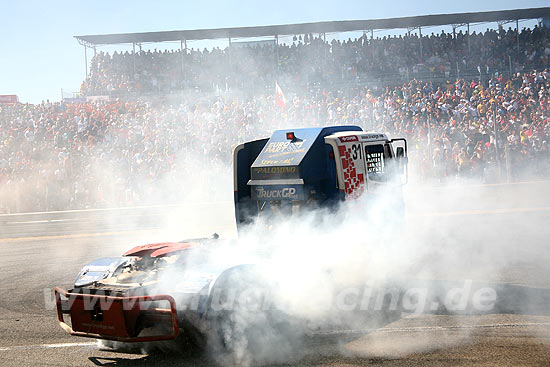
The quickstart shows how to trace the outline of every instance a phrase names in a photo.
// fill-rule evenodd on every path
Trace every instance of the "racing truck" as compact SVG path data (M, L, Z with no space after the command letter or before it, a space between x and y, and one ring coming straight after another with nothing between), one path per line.
M391 190L392 207L400 214L404 208L401 186L407 182L408 169L407 143L405 138L391 139L381 133L364 132L359 126L334 126L330 127L274 131L270 139L262 139L241 144L234 151L234 190L235 212L238 229L260 216L278 213L291 213L323 207L334 207L344 200L356 199L365 194L376 195L383 191Z
M199 345L213 345L223 350L232 350L238 345L256 346L273 345L273 338L282 337L278 341L295 342L289 335L324 333L338 329L336 318L331 317L331 322L313 327L306 321L286 311L284 307L252 307L265 302L271 290L276 290L278 280L263 271L264 265L238 261L233 263L212 255L224 246L232 246L232 241L214 237L194 239L179 242L157 243L134 247L119 257L98 259L84 266L78 275L71 290L55 289L59 325L72 335L124 342L148 342L174 339L181 335L188 336ZM407 182L407 143L405 139L390 139L383 133L364 132L359 126L333 126L329 127L276 130L270 138L247 142L234 148L234 198L236 222L239 231L263 216L287 215L324 208L337 208L340 203L373 195L389 187L395 200L394 206L403 208L401 186ZM497 288L496 305L490 312L540 312L509 301L513 299L527 299L523 287L505 288ZM403 317L403 310L398 307L381 307L361 311L362 328L377 328ZM437 299L443 291L455 285L439 282L430 298ZM341 319L357 324L357 310L347 310ZM447 309L441 301L439 307L425 311L433 313L446 313ZM537 293L541 304L548 304L550 296ZM396 289L406 289L411 283L391 285ZM239 327L239 320L246 320L246 326ZM234 294L246 294L240 298Z

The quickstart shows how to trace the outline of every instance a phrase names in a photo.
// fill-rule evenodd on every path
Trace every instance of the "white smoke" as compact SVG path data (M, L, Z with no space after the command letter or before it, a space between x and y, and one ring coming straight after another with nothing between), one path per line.
M242 331L251 326L258 329L266 343L251 343L247 338L237 338L238 343L233 356L240 363L249 364L299 358L309 349L314 353L319 352L314 348L309 348L298 333L315 334L316 328L334 327L367 333L390 323L426 311L416 300L404 313L402 309L387 313L361 312L343 317L341 308L356 300L344 299L340 305L334 303L350 289L349 295L355 296L354 288L360 291L398 279L406 282L420 279L458 281L458 294L475 282L522 282L529 285L535 285L522 274L506 275L507 270L526 262L540 266L542 258L548 259L549 251L541 249L542 239L535 233L529 232L530 245L519 250L514 238L506 238L508 227L523 231L535 223L540 226L540 216L530 223L517 214L518 207L532 196L542 195L539 188L518 198L517 186L476 186L471 184L463 186L430 188L422 186L413 186L406 189L407 215L403 226L398 225L399 212L388 210L387 203L393 192L380 193L377 198L366 195L357 200L344 202L337 211L319 210L288 217L260 218L240 233L238 241L222 242L211 254L208 262L235 264L257 264L263 277L270 282L270 304L282 308L289 320L297 323L290 329L259 326L256 313L237 314L234 327ZM383 349L378 354L397 356L432 349L436 338L443 347L461 344L468 340L469 328L453 330L450 336L442 339L433 333L420 333L414 342ZM380 348L386 334L374 334L374 341L364 344L375 351L362 349L355 344L342 346L343 354L377 355L376 348ZM469 322L467 318L447 320L447 322ZM380 301L373 295L370 306ZM548 285L548 278L539 282Z

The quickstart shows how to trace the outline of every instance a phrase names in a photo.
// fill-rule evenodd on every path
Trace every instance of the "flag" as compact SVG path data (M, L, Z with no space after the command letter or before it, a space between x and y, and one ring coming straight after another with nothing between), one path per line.
M274 99L275 104L280 107L283 108L286 106L286 99L282 90L276 81L276 87Z

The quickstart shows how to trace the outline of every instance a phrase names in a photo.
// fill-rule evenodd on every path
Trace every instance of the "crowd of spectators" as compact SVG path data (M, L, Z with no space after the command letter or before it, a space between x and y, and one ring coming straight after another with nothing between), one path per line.
M0 105L0 212L13 212L108 206L123 206L180 200L200 180L214 182L230 176L232 149L237 143L270 135L274 129L298 125L303 127L345 124L354 124L370 130L406 137L409 142L411 179L428 182L470 179L478 181L510 181L550 175L550 29L536 27L517 33L513 30L488 30L484 33L431 34L420 39L415 35L371 39L368 34L355 40L326 42L323 38L312 35L301 36L291 45L236 46L226 49L125 53L99 53L94 56L88 77L82 86L83 99L51 103ZM276 79L287 93L287 104L282 107L273 102ZM213 185L208 196L220 195L221 190ZM365 75L380 78L375 82L362 79ZM203 185L201 195L208 191L210 185ZM388 74L394 79L381 80Z
M545 69L513 74L510 78L500 74L486 81L457 79L443 83L423 82L415 79L401 84L382 87L351 87L343 89L316 89L287 96L286 107L276 106L273 93L250 96L203 94L182 95L175 100L163 97L136 99L117 98L77 103L54 103L2 105L0 113L0 210L5 212L105 206L123 206L178 199L184 190L183 179L200 180L196 174L212 168L213 172L230 171L232 148L239 142L270 135L273 129L299 124L304 127L343 124L357 124L368 130L385 132L392 136L405 136L409 141L412 177L421 180L453 181L461 178L481 180L517 180L533 175L547 175L550 167L550 71Z
M487 75L505 71L509 73L528 71L548 65L550 58L550 29L541 27L525 28L518 35L515 29L501 29L489 29L482 33L473 32L469 35L461 30L454 33L442 33L422 36L422 41L417 34L374 38L367 34L355 39L325 41L321 35L306 34L290 44L235 45L224 49L216 48L202 51L193 49L158 51L115 52L111 55L100 51L92 59L89 76L82 85L81 92L85 95L108 95L146 93L164 93L185 90L196 90L207 91L233 89L249 90L256 93L271 89L276 79L283 85L325 85L356 80L409 80L413 78L438 77L457 78L482 74Z

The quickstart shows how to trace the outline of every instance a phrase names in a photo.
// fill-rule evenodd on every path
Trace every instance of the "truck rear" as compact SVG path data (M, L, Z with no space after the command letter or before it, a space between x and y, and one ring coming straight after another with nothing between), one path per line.
M331 127L279 130L274 132L271 138L252 141L239 145L234 152L234 195L237 226L252 222L256 216L277 212L290 213L322 207L332 207L343 201L357 198L365 194L375 195L385 189L391 189L395 204L403 208L401 186L407 182L407 141L402 138L390 140L385 134L364 132L359 126L335 126Z

